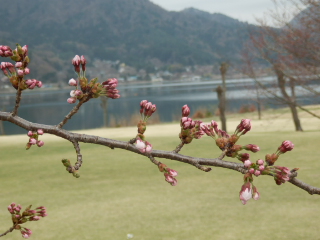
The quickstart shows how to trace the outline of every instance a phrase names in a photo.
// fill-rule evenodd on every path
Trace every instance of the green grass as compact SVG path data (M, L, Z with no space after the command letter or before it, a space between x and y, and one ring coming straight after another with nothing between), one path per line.
M80 174L80 178L76 179L66 171L61 162L61 158L70 158L75 162L75 154L72 145L65 141L51 143L41 148L33 147L26 152L23 145L2 147L0 138L0 184L1 188L0 207L0 232L7 230L11 225L10 216L6 208L12 201L23 205L46 206L49 216L39 221L24 224L33 230L32 239L76 239L101 239L124 240L129 232L138 240L158 240L257 239L261 240L278 239L319 239L320 199L318 195L312 196L289 183L277 187L271 177L261 176L255 179L255 184L262 195L259 201L250 200L244 207L239 200L239 193L242 183L242 175L236 172L216 167L209 173L202 172L192 166L169 160L160 160L179 172L178 184L175 188L165 182L162 173L145 157L118 149L114 150L105 147L86 144L81 144L84 161ZM296 149L281 156L277 164L291 168L300 167L299 179L316 186L320 187L319 132L296 133L292 132L270 133L250 133L240 139L240 144L254 143L259 145L262 150L252 156L252 160L263 158L265 154L273 152L283 140L293 140ZM184 147L182 154L203 157L217 157L219 153L212 140L206 137ZM179 142L177 138L164 138L154 137L148 139L153 145L155 149L172 150ZM4 237L4 239L21 239L20 232L16 231Z

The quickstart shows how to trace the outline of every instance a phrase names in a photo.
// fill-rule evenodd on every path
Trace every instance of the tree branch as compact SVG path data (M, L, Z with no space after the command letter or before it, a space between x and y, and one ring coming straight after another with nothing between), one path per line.
M148 154L141 153L135 146L124 141L115 140L92 135L81 134L73 133L55 126L33 123L17 116L13 116L7 112L0 112L0 120L10 122L27 130L32 130L43 129L44 132L63 138L73 143L77 152L78 146L78 142L97 144L112 148L118 148L133 152L148 157L153 163L158 164L154 158L154 157L170 159L192 165L203 171L210 171L211 169L204 166L209 166L220 167L236 171L244 174L248 171L242 163L231 162L222 160L225 154L224 151L221 156L217 158L200 158L188 156L170 151L157 150L153 150ZM320 189L309 185L297 179L296 180L297 172L291 173L289 182L311 194L320 194ZM79 151L77 153L79 161Z

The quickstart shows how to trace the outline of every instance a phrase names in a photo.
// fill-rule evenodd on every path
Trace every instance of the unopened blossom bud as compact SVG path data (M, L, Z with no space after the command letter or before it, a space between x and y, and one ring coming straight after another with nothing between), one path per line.
M182 117L188 117L190 113L190 108L186 105L185 104L182 108Z
M77 81L75 79L71 78L68 83L70 86L77 86Z
M258 170L255 170L254 175L256 176L258 176L262 173Z
M33 132L32 131L28 131L27 135L30 137L33 136Z
M18 70L17 71L19 77L20 75L20 77L24 75L24 71L20 69Z
M249 119L242 119L240 123L237 127L236 130L236 134L240 133L242 135L246 134L247 132L251 130L251 120Z
M173 170L174 169L167 168L166 171L171 177L176 177L178 175L177 171Z
M249 171L249 173L254 174L255 170L254 168L250 168Z
M252 197L252 191L250 182L245 182L247 183L243 184L241 189L239 193L239 197L243 205L245 205L249 199L250 200Z
M148 142L146 140L146 145L145 152L150 153L152 150L152 145Z
M147 100L143 100L140 102L140 106L142 110L143 109L145 105L148 101Z
M24 56L26 56L28 53L28 46L26 45L25 44L22 48Z
M294 147L294 145L291 141L287 140L285 141L283 141L281 145L278 149L280 153L284 153L288 151L291 151Z
M15 65L16 68L21 68L23 64L21 63L23 62L16 62Z
M247 168L251 167L252 163L250 160L246 160L245 162L244 160L244 166Z
M44 133L42 129L38 129L37 132L39 135L43 135L43 133Z
M79 56L77 55L72 59L72 63L74 66L75 72L80 73L80 61L81 61Z
M264 160L260 159L258 160L257 161L258 166L259 165L263 165L264 164Z
M249 144L245 146L244 145L244 149L254 152L254 153L260 151L260 150L259 146L258 146L254 144Z
M266 168L262 165L260 165L259 168L260 171L262 171Z
M144 142L140 139L137 139L136 142L136 148L142 153L144 153L146 150L146 146Z
M40 220L40 217L38 216L34 216L30 218L29 221L36 221Z
M29 68L25 68L24 71L24 75L26 75L30 73L30 69Z
M241 161L243 162L249 159L250 157L251 156L247 153L240 153L242 154L238 154L237 158Z
M35 145L37 142L37 140L33 138L30 138L29 141L30 144Z
M67 100L68 103L72 104L76 102L77 98L73 97L69 98Z
M86 70L86 60L84 56L82 55L80 59L82 68L82 71L85 72Z
M260 194L255 186L253 186L253 195L252 193L253 197L254 200L259 200L260 198Z
M37 142L37 146L40 147L42 147L44 144L44 142L40 140L40 141Z

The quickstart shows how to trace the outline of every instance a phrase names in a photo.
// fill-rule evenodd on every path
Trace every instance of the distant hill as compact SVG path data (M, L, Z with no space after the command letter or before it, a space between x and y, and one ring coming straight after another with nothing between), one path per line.
M212 64L227 60L234 63L239 61L243 44L248 38L248 28L253 26L218 13L212 14L192 8L186 9L180 12L167 11L147 0L56 0L52 1L34 0L30 1L6 0L0 0L0 14L1 18L0 31L0 44L6 44L13 46L16 42L28 45L32 54L32 64L41 65L41 69L32 68L33 74L42 79L45 78L52 81L71 71L70 63L72 58L75 54L82 54L92 59L118 60L139 69L146 65L152 65L152 59L165 64L179 63L183 65L201 65Z

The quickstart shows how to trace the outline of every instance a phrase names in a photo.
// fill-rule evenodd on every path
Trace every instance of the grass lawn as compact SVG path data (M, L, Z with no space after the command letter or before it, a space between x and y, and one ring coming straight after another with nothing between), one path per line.
M244 207L238 198L243 179L240 173L216 167L211 172L206 173L186 164L167 160L160 160L178 172L178 185L173 187L166 183L162 173L145 157L118 149L114 150L105 147L86 144L81 144L84 163L80 172L81 176L78 180L67 173L61 162L61 158L69 158L75 161L75 153L71 144L65 140L48 142L41 148L33 147L27 151L23 149L25 144L18 142L6 144L0 140L0 185L1 189L0 206L0 232L7 230L11 225L10 215L6 208L12 202L20 203L24 207L29 204L46 206L49 216L38 221L24 224L33 230L32 240L65 239L71 240L96 239L125 240L129 232L138 240L158 240L257 239L261 240L278 239L320 239L319 231L320 215L320 199L318 195L313 196L289 183L277 187L272 177L260 176L254 182L262 196L259 201L250 200ZM252 160L263 158L265 154L274 152L283 140L291 140L295 145L295 149L281 156L276 165L292 168L299 167L299 179L320 188L319 131L311 131L299 133L291 132L253 132L240 138L240 144L254 143L260 145L261 151L250 156ZM182 154L203 157L217 157L220 153L210 138L204 137L183 148ZM146 136L156 149L171 150L179 143L179 139L173 136L149 137L147 129ZM13 231L2 239L22 239L19 231Z

